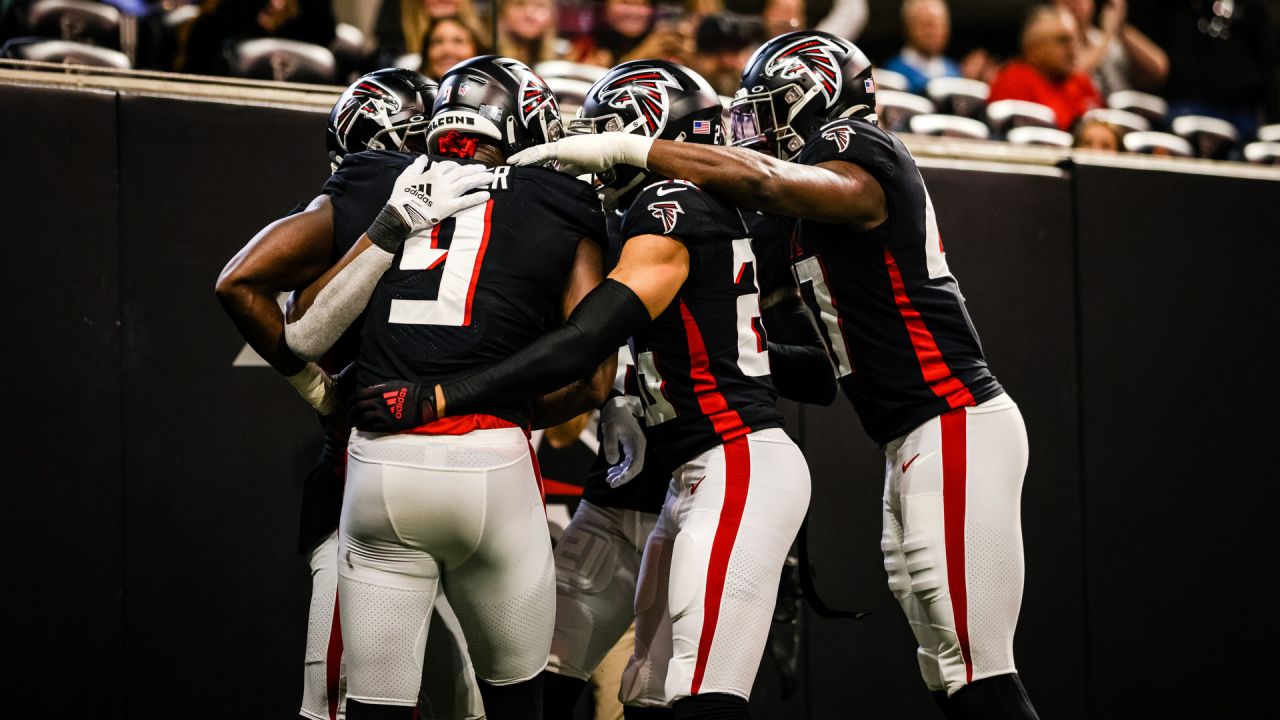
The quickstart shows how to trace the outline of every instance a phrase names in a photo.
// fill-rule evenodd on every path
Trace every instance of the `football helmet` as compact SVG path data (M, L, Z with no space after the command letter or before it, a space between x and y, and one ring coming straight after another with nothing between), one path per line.
M426 148L425 131L437 93L437 84L419 73L401 68L384 68L361 76L344 91L330 112L327 131L327 143L333 171L340 163L344 155L371 149L423 152Z
M488 55L473 58L457 64L442 76L427 137L428 146L432 152L469 157L474 153L476 135L495 140L505 156L509 156L528 147L557 140L564 135L558 103L546 82L524 63L507 57Z
M730 111L732 144L757 150L790 161L800 152L809 136L829 122L846 117L861 117L876 123L875 86L870 62L862 51L847 40L822 31L800 31L777 36L758 48L747 63Z
M664 60L648 59L627 62L614 67L590 88L575 120L569 121L569 134L591 134L607 132L626 132L659 139L721 145L725 140L720 97L701 75L680 64ZM605 204L610 209L625 206L628 195L651 174L641 168L618 166L597 176L598 189Z

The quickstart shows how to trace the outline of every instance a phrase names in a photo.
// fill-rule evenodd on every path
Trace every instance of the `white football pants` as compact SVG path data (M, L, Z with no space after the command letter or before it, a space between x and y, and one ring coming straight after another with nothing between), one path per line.
M558 674L586 681L635 620L634 602L641 559L645 543L657 520L658 515L626 509L598 507L584 500L580 502L574 515L555 547L556 589L556 609L555 630L548 669Z
M1022 417L1015 403L1004 393L977 406L957 409L932 419L887 445L882 544L889 587L901 604L919 644L918 659L923 677L930 690L953 694L968 683L985 677L1016 672L1013 656L1013 640L1022 598L1024 563L1020 517L1021 490L1028 459L1028 444Z
M782 429L768 429L729 441L693 459L675 470L664 507L644 551L636 600L636 648L622 679L621 697L626 705L664 706L691 695L725 692L748 700L767 640L783 564L807 509L810 495L809 469L801 452ZM664 619L670 617L671 637L663 637Z
M339 595L349 697L378 704L415 705L422 671L418 661L426 638L427 620L441 582L467 641L476 677L498 686L535 677L546 665L554 623L554 572L547 524L527 439L519 428L475 430L464 435L387 435L353 431L348 450L349 458L340 530Z

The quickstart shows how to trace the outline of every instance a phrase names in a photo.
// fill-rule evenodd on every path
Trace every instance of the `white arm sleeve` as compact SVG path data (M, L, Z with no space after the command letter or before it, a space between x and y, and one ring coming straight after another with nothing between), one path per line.
M379 279L391 265L394 255L371 245L338 273L318 295L303 317L285 325L285 339L291 351L304 360L316 362L338 339L363 311Z
M817 24L816 29L834 34L851 41L856 41L868 22L869 12L867 0L835 0L830 13Z

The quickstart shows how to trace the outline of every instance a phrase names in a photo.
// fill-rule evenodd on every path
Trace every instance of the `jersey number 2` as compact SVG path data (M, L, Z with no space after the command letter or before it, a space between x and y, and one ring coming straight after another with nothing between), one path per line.
M434 239L439 228L430 233L422 233L408 238L404 244L399 269L409 271L431 269L443 262L443 275L436 300L391 299L390 323L450 326L470 326L472 304L479 274L489 236L491 202L467 209L454 216L455 226L449 249L438 248Z

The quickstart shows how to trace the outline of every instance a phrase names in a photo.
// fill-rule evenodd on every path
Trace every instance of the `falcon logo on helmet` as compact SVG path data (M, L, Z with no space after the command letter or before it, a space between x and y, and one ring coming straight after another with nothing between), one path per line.
M360 82L350 90L350 95L339 112L334 126L340 135L344 136L359 115L388 117L399 112L402 106L398 97L384 85L374 80L367 79Z
M655 138L665 127L670 103L667 89L680 90L680 85L670 73L663 68L647 67L624 74L614 79L598 93L600 100L612 107L621 109L630 105L644 121L644 135Z
M833 53L837 51L845 51L838 44L820 36L810 35L798 39L780 50L767 62L764 71L767 76L777 76L789 79L799 78L802 73L807 73L815 83L826 101L827 107L831 106L840 93L842 82L840 66Z
M552 92L544 80L534 72L528 70L524 77L519 93L521 115L524 123L527 127L537 112L548 106L558 115L559 111L558 105Z
M850 137L855 134L852 129L844 125L840 125L823 131L822 138L835 142L839 152L844 152L848 146L850 141Z
M663 222L664 228L664 232L669 233L674 230L677 220L678 214L683 214L684 212L679 202L673 201L661 201L648 205L648 209L653 216Z

